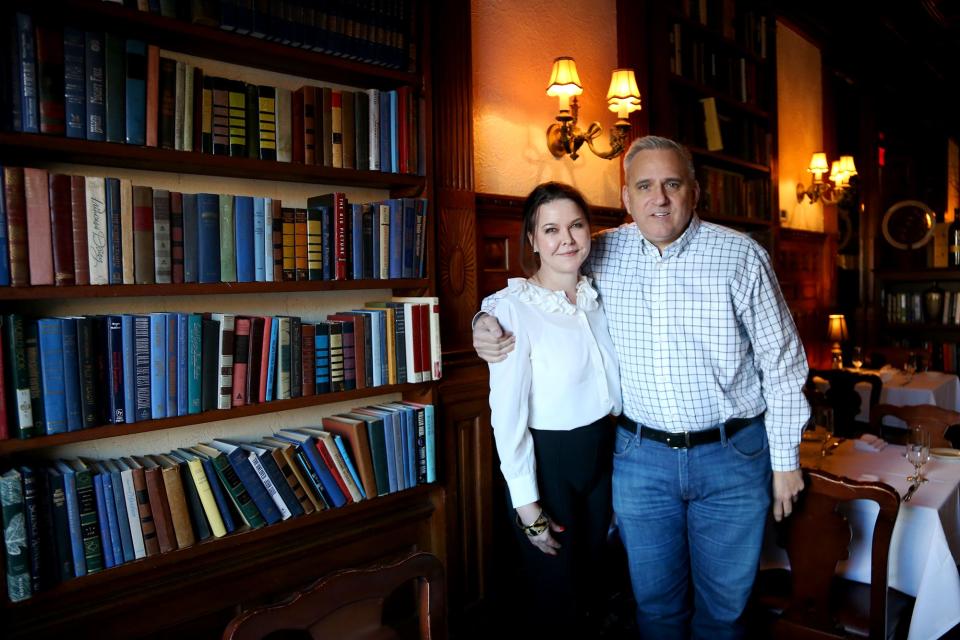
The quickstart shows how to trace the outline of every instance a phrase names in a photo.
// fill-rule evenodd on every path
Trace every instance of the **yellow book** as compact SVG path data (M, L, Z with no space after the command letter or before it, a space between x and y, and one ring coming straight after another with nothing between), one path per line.
M200 459L191 454L183 453L190 456L187 461L188 467L195 484L203 510L207 517L212 534L219 538L227 533L221 516Z
M707 147L708 151L719 151L723 149L723 145L715 99L712 97L700 99L703 106L704 114L704 119Z

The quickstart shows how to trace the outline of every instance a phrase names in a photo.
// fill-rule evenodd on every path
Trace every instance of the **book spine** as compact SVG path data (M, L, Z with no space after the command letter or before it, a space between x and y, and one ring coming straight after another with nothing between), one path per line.
M123 506L126 512L127 520L130 528L132 549L135 560L146 557L146 552L140 520L140 513L138 505L132 470L124 469L120 474L121 485L123 492Z
M197 199L198 229L198 283L215 283L220 282L221 275L220 254L220 227L219 196L212 194L198 194Z
M124 383L125 379L123 365L123 329L121 316L111 315L106 318L105 330L106 334L104 342L106 346L107 384L108 388L106 389L109 413L108 421L115 424L123 424L126 420L125 416L126 404Z
M231 453L226 454L237 475L266 524L274 524L281 520L281 515L272 499L268 494L265 485L260 479L246 453L237 446Z
M187 394L188 398L187 409L188 414L200 413L201 409L202 356L202 318L197 314L189 314L187 321L188 336L187 371Z
M183 150L185 107L185 86L186 64L182 61L177 61L175 65L174 80L174 148L177 150Z
M189 345L188 323L189 315L184 313L170 314L175 318L176 328L176 348L171 365L176 371L176 388L170 392L175 393L175 415L179 416L188 415L189 389L188 369L189 361L188 349Z
M161 554L177 549L176 536L172 522L169 505L160 467L145 469L145 482L147 486L148 497L157 537L157 546Z
M152 188L141 186L133 186L133 232L134 254L134 275L136 284L152 284L156 281L155 250L154 194Z
M212 492L226 535L236 530L236 525L220 480L212 460L205 458L201 461L208 482L208 486Z
M265 215L270 217L270 234L266 236L265 241L268 242L271 249L272 261L272 274L267 280L278 282L284 280L284 231L282 211L282 202L278 199L271 199Z
M331 121L330 125L331 129L330 143L331 149L331 166L338 168L344 167L343 119L342 98L342 92L333 89L330 93L330 113Z
M196 194L182 194L182 222L183 244L183 281L187 283L198 283L199 257L199 226Z
M70 27L64 27L63 32L65 121L66 134L67 138L85 139L86 105L85 72L84 63L85 41L83 31Z
M188 468L195 485L199 499L201 503L213 536L218 538L223 536L227 533L212 491L209 480L199 459L192 459L187 462Z
M151 317L144 315L138 315L133 318L134 350L135 386L135 422L152 419L152 402L151 379L152 370L151 349Z
M145 145L151 147L157 147L159 143L160 88L160 64L159 47L155 45L147 45L146 54L145 108Z
M107 237L107 253L108 283L113 284L123 284L123 258L122 251L123 235L121 223L120 179L108 177L104 179L106 203Z
M149 499L149 494L146 482L145 470L141 468L133 468L132 474L136 503L136 514L139 520L145 555L149 557L160 553L157 531Z
M89 31L84 33L85 45L85 79L86 105L85 136L87 140L102 141L106 139L105 116L106 75L105 54L105 45L103 33Z
M67 432L67 412L65 396L64 364L61 320L54 318L37 320L42 397L44 407L45 433L49 435Z
M27 235L28 245L29 279L31 285L54 285L54 273L52 243L52 233L50 215L49 180L47 171L42 169L24 168L26 220L29 231Z
M42 24L37 24L35 30L37 89L40 133L62 136L65 132L64 77L64 63L63 36L61 32Z
M301 323L301 330L302 375L302 396L314 396L316 392L316 368L315 357L316 353L315 334L316 329L314 324L306 323Z
M219 210L220 282L237 282L237 259L235 237L234 210L234 196L221 194L219 198Z
M166 315L162 313L153 313L149 315L150 321L150 379L151 401L151 417L155 419L167 417L166 408L167 383L166 376L167 338Z
M70 176L71 221L73 242L73 253L74 263L73 267L75 284L80 285L90 285L90 278L88 248L85 180L84 176Z
M285 503L272 479L267 472L262 462L255 452L248 452L247 458L257 476L262 483L267 494L274 504L282 520L292 517L292 513Z
M279 337L279 318L275 317L271 321L269 345L269 350L267 366L267 377L265 387L265 401L272 401L276 396L276 383Z
M125 142L125 116L124 112L125 80L125 44L123 39L111 33L104 33L105 67L105 124L106 140L110 142Z
M8 392L8 417L14 430L14 435L22 440L37 435L32 408L25 344L24 318L17 314L10 314L3 317L3 366Z
M107 514L106 504L103 489L103 474L98 473L93 478L96 503L96 511L98 519L104 568L111 568L116 565L113 552L110 536L110 520Z
M292 95L290 90L277 87L275 91L275 113L276 135L276 160L282 162L292 162Z
M175 284L181 284L185 282L184 266L184 229L183 194L179 192L170 192L170 241L171 263L171 281Z
M220 454L214 459L213 463L219 477L242 517L250 528L259 528L265 524L265 520L230 461L226 454Z
M176 108L177 98L176 94L177 62L169 58L160 57L158 64L158 143L161 148L170 149L176 149Z
M232 406L242 406L248 403L246 390L250 341L251 320L247 318L236 318L233 357L232 394Z
M246 93L245 84L241 81L228 82L227 88L229 135L229 155L237 157L246 157Z
M125 101L123 107L126 120L125 125L125 139L128 144L146 145L146 91L147 69L147 47L143 41L128 39L126 43L126 62Z
M75 276L73 246L73 231L70 176L63 174L50 174L48 184L49 214L51 233L54 282L57 286L75 285Z
M77 343L77 324L75 318L65 318L60 321L61 326L62 348L63 358L64 400L67 411L67 431L77 431L83 428L82 411L80 400L80 394Z
M255 282L254 215L254 198L247 196L235 196L234 201L234 225L236 260L236 281L241 282Z
M301 329L302 323L299 317L294 316L290 318L290 397L294 398L302 396L302 333Z
M329 323L322 322L315 324L315 369L316 373L315 382L315 392L318 394L330 392L330 355L329 332Z
M76 322L77 338L77 356L81 420L80 428L89 428L98 425L97 381L97 357L95 343L95 335L94 322L88 318L78 318Z
M253 245L254 275L253 280L257 282L263 282L267 280L266 275L266 251L265 232L266 218L265 199L262 197L257 197L253 199Z
M30 284L28 256L27 213L25 190L25 176L23 167L3 167L4 185L3 194L6 214L7 236L10 270L10 285L15 286L26 286Z
M308 262L307 239L307 214L306 209L296 208L294 211L294 234L295 278L298 282L308 280Z
M246 157L258 159L260 155L259 102L258 97L258 87L254 84L247 84L244 86L245 94L245 135Z
M28 543L24 530L25 512L21 474L16 470L11 470L0 476L0 514L2 518L5 537L7 591L10 602L17 602L28 599L32 594Z
M154 272L155 282L159 284L172 283L171 223L170 212L170 192L166 190L153 189L153 229L154 251Z
M333 280L347 280L348 264L348 242L347 201L344 193L339 192L334 194L333 215L333 225L334 267Z
M278 325L276 376L276 389L275 398L279 400L291 398L291 327L290 318L286 317L276 318Z
M22 13L17 13L15 18L16 22L16 34L18 45L18 70L19 85L18 90L21 100L20 110L21 116L21 131L28 133L39 133L38 78L37 65L36 39L32 16Z
M309 207L307 211L307 274L309 280L323 280L323 254L322 231L322 212L320 208L316 207Z

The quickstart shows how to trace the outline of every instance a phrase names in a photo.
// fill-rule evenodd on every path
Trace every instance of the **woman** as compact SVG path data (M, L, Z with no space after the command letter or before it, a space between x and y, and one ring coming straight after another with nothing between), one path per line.
M510 279L493 312L504 329L515 334L516 347L503 362L490 364L490 402L495 440L522 541L524 564L531 581L527 594L534 600L538 629L554 624L563 637L590 636L585 617L604 591L598 571L611 517L611 482L613 431L606 416L621 409L618 365L596 289L580 271L591 247L589 208L582 195L574 187L550 181L535 188L525 200L520 245L529 245L538 265L532 277Z

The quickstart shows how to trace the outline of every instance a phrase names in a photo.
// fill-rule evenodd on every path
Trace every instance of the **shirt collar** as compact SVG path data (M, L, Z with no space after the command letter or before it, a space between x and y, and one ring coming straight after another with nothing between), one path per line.
M678 255L686 249L696 235L702 223L696 213L692 213L688 226L681 235L664 250L662 258L667 258L673 256ZM644 255L650 255L661 258L659 249L645 238L640 231L638 226L638 233L641 239L641 250Z

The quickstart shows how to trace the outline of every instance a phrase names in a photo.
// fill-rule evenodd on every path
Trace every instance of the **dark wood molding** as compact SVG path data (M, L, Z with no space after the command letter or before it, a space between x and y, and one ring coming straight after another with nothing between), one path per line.
M775 266L777 275L783 295L792 314L811 366L822 366L830 363L830 346L826 341L827 317L836 304L836 278L837 238L835 234L780 228L778 233Z

